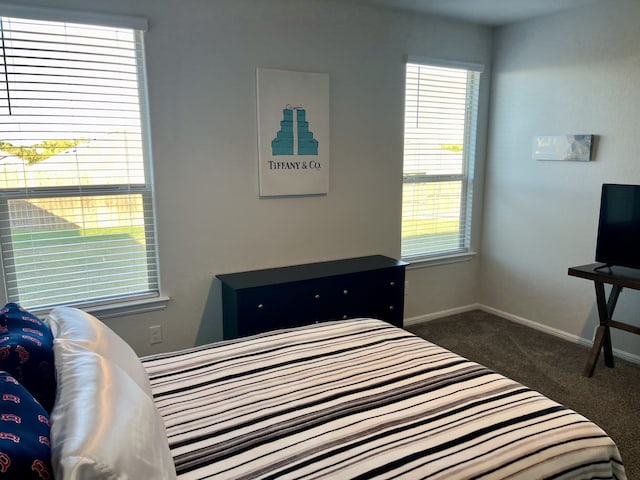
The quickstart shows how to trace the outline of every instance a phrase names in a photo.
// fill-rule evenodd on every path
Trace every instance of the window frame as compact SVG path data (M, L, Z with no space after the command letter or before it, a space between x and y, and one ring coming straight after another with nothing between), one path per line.
M42 7L30 7L0 4L0 16L5 17L44 21L73 23L131 30L134 35L138 61L137 76L142 152L144 172L144 183L119 183L111 185L86 185L30 187L11 189L3 189L0 193L0 212L4 212L2 220L8 226L9 202L16 199L86 197L112 195L140 195L142 202L142 217L144 221L144 236L146 240L148 272L153 272L156 279L150 292L141 293L124 294L87 301L80 300L64 304L78 307L106 318L158 310L165 308L169 298L162 294L155 214L155 196L153 184L153 172L147 81L147 71L145 59L144 34L148 29L147 18L93 13ZM0 262L0 272L2 276L2 284L0 290L0 302L16 301L9 298L7 273L4 262ZM37 314L47 314L51 307L38 307L29 309ZM9 240L9 248L13 248Z
M406 150L403 149L403 178L402 183L403 197L401 219L401 258L415 266L434 265L470 260L475 254L472 247L473 193L475 162L476 164L477 127L479 111L481 75L485 67L479 63L451 61L437 58L408 55L404 64L405 82L404 116L405 120L408 106L408 68L409 64L430 67L465 70L467 74L463 144L462 173L432 174L413 174L407 173L406 164ZM457 181L461 182L459 225L459 231L457 237L460 242L458 248L454 248L431 252L422 251L418 253L407 254L402 233L404 219L405 186L409 184L422 183L437 183ZM406 122L403 129L403 145L407 146L407 127ZM469 78L470 73L477 76L471 82ZM473 88L472 92L468 91L470 84Z

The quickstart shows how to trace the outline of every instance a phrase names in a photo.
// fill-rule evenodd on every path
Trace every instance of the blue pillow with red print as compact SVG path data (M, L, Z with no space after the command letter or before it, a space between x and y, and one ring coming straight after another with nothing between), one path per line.
M44 408L47 412L51 412L55 400L56 388L53 347L53 336L47 324L36 316L25 310L15 303L8 303L0 312L0 369L9 373L28 390Z
M50 423L49 416L43 408L23 386L14 378L4 371L0 371L0 478L23 479L27 480L34 479L40 480L53 478L51 462L50 435Z

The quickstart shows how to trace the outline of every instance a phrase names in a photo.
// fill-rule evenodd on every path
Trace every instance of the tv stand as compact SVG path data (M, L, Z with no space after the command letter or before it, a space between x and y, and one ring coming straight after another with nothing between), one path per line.
M614 368L614 363L610 331L611 327L623 330L640 335L640 328L611 319L619 296L624 287L640 291L640 270L622 267L613 268L610 264L595 263L586 265L568 268L568 275L592 280L595 286L599 323L592 348L583 374L588 377L592 376L601 349L604 349L604 360L607 367ZM605 296L604 284L612 284L612 289L607 300ZM601 270L606 267L610 267L607 272Z

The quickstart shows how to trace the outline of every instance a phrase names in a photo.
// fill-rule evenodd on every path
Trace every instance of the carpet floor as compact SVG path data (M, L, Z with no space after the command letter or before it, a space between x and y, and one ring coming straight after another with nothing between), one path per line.
M521 383L574 410L596 423L610 435L619 447L629 480L640 480L640 366L615 357L615 369L606 368L601 354L592 378L583 377L582 373L588 354L588 348L479 310L476 310L406 327L407 330L431 342L439 345Z

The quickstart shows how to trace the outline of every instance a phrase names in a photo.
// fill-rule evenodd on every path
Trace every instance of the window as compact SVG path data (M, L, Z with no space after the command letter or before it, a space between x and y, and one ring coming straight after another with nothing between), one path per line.
M474 161L477 110L480 74L480 66L429 64L410 57L406 67L404 154L401 250L403 259L422 259L468 252L470 247L473 167Z
M52 22L49 18L52 9L34 9L29 15L1 16L0 30L0 247L6 300L16 302L29 309L42 310L62 304L86 307L157 298L159 293L151 172L149 154L143 49L144 20L133 19L123 28L120 17L108 17L99 25L73 21L88 19L81 14L71 15L71 21L60 21L58 10Z

